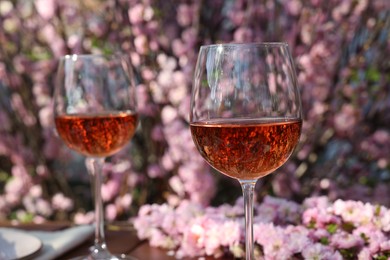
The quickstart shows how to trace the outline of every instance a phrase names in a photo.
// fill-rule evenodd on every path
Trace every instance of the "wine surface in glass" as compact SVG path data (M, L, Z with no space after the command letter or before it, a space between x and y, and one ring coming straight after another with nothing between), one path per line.
M71 148L87 156L98 157L105 157L113 154L125 146L134 134L136 129L138 119L138 115L133 112L112 112L114 113L92 114L72 114L56 116L55 121L56 127L59 134L66 144Z
M292 153L299 140L302 123L301 119L270 118L265 119L224 119L196 122L190 124L191 133L195 144L200 153L212 167L226 175L241 180L246 180L257 179L272 172L285 163Z

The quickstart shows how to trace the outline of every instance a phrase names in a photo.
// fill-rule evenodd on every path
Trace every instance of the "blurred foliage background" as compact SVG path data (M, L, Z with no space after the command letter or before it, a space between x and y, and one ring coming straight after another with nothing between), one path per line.
M119 50L130 56L136 70L138 103L141 122L135 138L123 151L108 159L104 169L105 183L102 187L106 216L109 220L127 219L135 214L141 204L167 202L174 205L185 198L208 206L230 202L242 194L238 183L212 171L195 150L188 128L188 114L192 75L200 45L223 42L286 41L290 46L296 63L304 110L304 126L300 144L292 158L281 169L259 181L256 192L259 200L266 194L287 198L300 202L307 196L325 195L332 199L340 198L360 200L390 206L390 59L390 2L386 0L235 0L105 0L68 1L52 0L1 0L0 8L0 219L24 221L71 220L77 223L90 223L93 219L89 180L82 157L67 149L55 134L53 123L51 102L57 59L62 55L74 53L108 53Z

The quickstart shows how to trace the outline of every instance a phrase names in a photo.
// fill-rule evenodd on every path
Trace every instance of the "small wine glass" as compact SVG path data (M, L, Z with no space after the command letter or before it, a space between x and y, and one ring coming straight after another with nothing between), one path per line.
M287 161L299 141L302 123L302 116L300 96L297 84L296 74L287 43L269 43L218 44L205 46L201 46L195 70L191 99L190 128L193 140L202 157L214 168L224 174L239 181L243 190L245 214L245 243L246 259L254 259L253 222L253 197L255 185L258 179L273 172Z
M54 93L54 113L56 129L59 135L68 147L81 154L86 156L86 167L94 180L95 218L95 242L89 255L80 257L82 259L134 259L124 255L116 256L109 252L105 243L103 206L101 194L102 174L102 168L106 157L112 155L117 152L127 144L134 134L138 123L138 115L136 111L135 90L134 80L130 62L125 55L116 54L110 55L94 55L67 55L61 58L59 62Z

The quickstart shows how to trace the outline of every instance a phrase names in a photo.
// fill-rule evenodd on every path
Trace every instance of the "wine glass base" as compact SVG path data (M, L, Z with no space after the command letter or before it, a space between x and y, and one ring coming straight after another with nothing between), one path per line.
M70 260L138 260L138 259L129 255L124 254L121 254L117 255L111 255L107 257L97 257L92 255L80 256L69 259Z

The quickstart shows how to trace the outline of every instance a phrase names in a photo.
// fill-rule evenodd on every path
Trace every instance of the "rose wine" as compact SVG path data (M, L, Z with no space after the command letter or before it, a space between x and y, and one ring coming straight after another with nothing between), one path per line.
M94 114L96 115L86 114L82 114L60 115L55 117L55 122L57 130L60 136L68 146L78 152L87 156L93 156L102 157L112 155L126 145L134 134L136 129L138 118L137 114L130 112L114 112L116 113Z
M234 119L230 120L207 121L192 123L190 127L193 139L196 146L200 153L210 165L224 174L237 179L246 180L256 179L266 175L272 172L282 165L289 158L298 142L300 137L302 121L298 119L288 120L281 118L262 119L264 120Z

